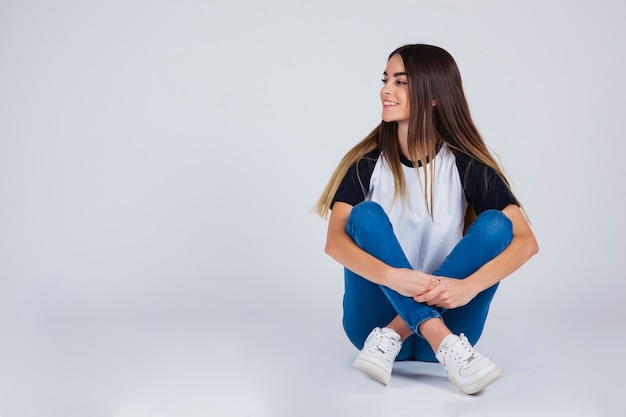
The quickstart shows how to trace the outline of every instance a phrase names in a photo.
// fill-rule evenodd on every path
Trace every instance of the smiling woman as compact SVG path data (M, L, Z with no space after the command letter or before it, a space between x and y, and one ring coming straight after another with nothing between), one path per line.
M327 235L326 252L345 267L344 328L349 339L360 350L353 365L384 384L388 384L395 360L440 361L451 382L467 395L479 392L502 374L498 365L472 348L482 333L491 301L501 280L513 272L538 251L536 240L502 171L488 150L471 118L457 65L450 54L436 46L418 44L401 47L391 53L387 62L381 91L382 121L371 133L344 156L317 203L316 212L325 217L331 209Z

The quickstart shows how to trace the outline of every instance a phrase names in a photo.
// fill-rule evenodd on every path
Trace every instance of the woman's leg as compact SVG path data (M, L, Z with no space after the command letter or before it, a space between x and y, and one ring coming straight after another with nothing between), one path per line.
M512 240L512 223L500 210L489 210L482 213L471 226L463 238L433 274L453 278L465 278L473 273L504 250ZM497 283L479 294L465 306L449 310L440 310L445 324L454 334L464 333L472 345L476 343L482 333L490 305L498 285ZM414 348L414 356L417 360L426 361L436 361L433 350L424 339L416 338Z
M360 349L373 328L386 326L399 314L404 321L409 324L414 333L420 323L430 318L439 318L440 314L435 308L422 304L416 303L412 298L403 296L386 287L375 284L345 269L344 319L344 328L349 338L356 347ZM346 231L359 247L389 265L400 268L412 268L398 242L388 218L383 209L376 203L367 201L353 207L346 227ZM397 360L411 358L412 340L406 340Z
M354 346L358 349L362 349L365 341L372 330L377 327L385 327L397 317L397 313L379 286L355 274L348 269L344 269L345 289L343 303L344 310L343 325L346 334ZM405 360L412 359L414 349L413 336L403 342L402 347L396 360Z

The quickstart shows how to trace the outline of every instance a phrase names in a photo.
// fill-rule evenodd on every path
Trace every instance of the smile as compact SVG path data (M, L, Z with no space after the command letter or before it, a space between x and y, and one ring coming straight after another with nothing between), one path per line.
M398 104L397 102L389 101L390 100L387 100L383 101L383 106L386 107L390 107L397 106Z

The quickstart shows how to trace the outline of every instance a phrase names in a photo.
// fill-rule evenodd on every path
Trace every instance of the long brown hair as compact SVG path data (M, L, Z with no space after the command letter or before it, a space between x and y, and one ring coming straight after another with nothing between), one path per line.
M442 48L423 44L404 45L393 51L389 56L399 55L403 61L408 80L410 111L407 139L408 143L409 158L413 161L428 162L428 158L436 154L438 146L445 142L451 150L462 153L492 168L502 178L506 185L510 186L502 170L489 151L471 118L468 104L463 91L460 72L452 56ZM327 215L338 187L349 168L367 153L375 149L379 150L390 168L394 178L394 199L398 193L403 197L406 192L405 181L400 160L400 147L397 132L397 123L382 121L367 137L350 149L340 162L322 193L314 209L316 213L323 217ZM434 169L433 163L415 164L415 168L424 179L422 188L431 216L434 190L427 185L433 183Z

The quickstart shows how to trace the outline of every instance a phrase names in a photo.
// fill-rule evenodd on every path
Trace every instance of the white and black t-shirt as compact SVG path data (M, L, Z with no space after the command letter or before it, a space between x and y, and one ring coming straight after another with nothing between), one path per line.
M444 144L430 164L434 164L434 184L431 177L426 185L409 160L401 158L403 171L406 183L407 196L404 200L400 195L393 201L394 182L392 173L378 149L368 153L350 168L341 183L332 203L343 202L353 206L365 200L371 200L381 205L391 221L394 231L403 250L413 268L431 274L443 261L462 237L465 214L468 204L472 203L477 215L488 209L496 209L501 210L510 204L518 204L514 196L498 174L491 168L464 154L453 152ZM423 192L423 186L433 187L434 194L433 209L433 217L429 214Z

